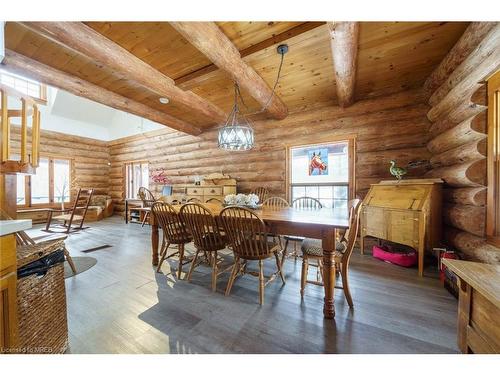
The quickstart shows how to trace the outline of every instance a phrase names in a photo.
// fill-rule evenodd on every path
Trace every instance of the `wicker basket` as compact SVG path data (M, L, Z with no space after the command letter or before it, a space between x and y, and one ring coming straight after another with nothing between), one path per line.
M68 335L66 301L64 274L64 263L58 263L50 268L44 276L32 275L18 279L17 288L19 331L19 347L21 352L30 353L43 353L52 354L65 352L68 345ZM34 245L21 246L17 248L18 269L56 251L64 249L64 240L53 240Z

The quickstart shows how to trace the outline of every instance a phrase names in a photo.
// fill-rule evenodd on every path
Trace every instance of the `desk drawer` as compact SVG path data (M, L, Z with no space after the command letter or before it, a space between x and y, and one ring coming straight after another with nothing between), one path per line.
M222 187L217 187L213 186L215 187L204 187L203 190L204 192L202 193L206 196L218 196L222 195Z
M205 190L201 187L190 187L186 189L186 191L187 195L192 196L197 196L205 194L202 192Z

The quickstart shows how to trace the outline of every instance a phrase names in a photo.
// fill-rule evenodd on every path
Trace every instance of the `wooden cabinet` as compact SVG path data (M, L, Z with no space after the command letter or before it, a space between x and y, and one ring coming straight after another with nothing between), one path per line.
M423 276L424 260L424 253L439 245L441 238L441 214L442 192L442 179L413 179L398 181L382 181L377 184L373 184L363 202L363 208L361 212L361 251L364 252L364 236L370 236L410 246L418 251L418 265L419 275Z
M500 313L500 266L491 264L448 259L443 259L443 264L450 270L457 275L459 282L459 293L457 342L462 353L491 354L500 354L500 327L498 320Z
M185 185L181 187L185 189L185 196L186 200L193 198L198 198L201 202L205 202L211 198L215 198L223 201L225 196L231 194L236 194L236 184L224 184L222 185Z
M17 281L16 252L15 234L9 234L0 237L0 328L0 353L7 352L11 349L17 347L18 340L17 305L16 285Z

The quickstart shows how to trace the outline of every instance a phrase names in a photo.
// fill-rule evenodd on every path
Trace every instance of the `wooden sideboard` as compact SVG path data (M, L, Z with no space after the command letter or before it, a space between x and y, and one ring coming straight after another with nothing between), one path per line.
M236 194L236 184L222 184L216 185L202 184L200 185L177 185L175 189L184 189L184 193L186 200L193 198L199 199L202 202L207 202L210 198L215 198L223 201L225 196L231 194Z
M475 262L447 259L443 259L443 264L459 278L459 299L457 343L462 353L491 354L500 354L500 265L494 265Z
M377 184L372 184L370 189L363 202L363 207L361 213L361 253L364 253L364 236L370 236L409 246L415 249L418 253L418 274L423 276L425 250L429 250L440 245L441 235L441 228L442 180L438 179L412 179L397 181L382 181Z

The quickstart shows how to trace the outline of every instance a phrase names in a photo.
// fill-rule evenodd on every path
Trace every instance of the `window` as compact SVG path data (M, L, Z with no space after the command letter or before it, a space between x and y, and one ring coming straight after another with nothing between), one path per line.
M40 83L36 81L20 76L0 70L0 83L13 88L18 91L35 99L41 101L45 103L47 99L47 90L46 85Z
M137 193L140 187L144 187L149 188L149 173L148 162L144 161L137 161L135 162L125 163L125 173L126 179L125 186L126 198L137 198Z
M289 148L288 153L289 164L288 189L290 201L306 196L318 199L325 208L347 209L347 201L354 196L353 165L354 138L336 141L328 143L294 146Z
M488 189L487 218L486 232L489 241L495 245L500 247L500 71L492 76L488 81L488 174Z
M18 175L17 180L17 205L27 207L41 205L48 205L70 201L71 177L71 160L54 157L40 157L40 162L35 175Z

